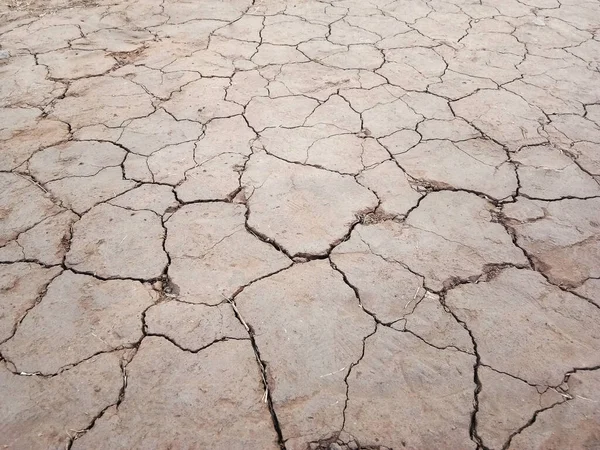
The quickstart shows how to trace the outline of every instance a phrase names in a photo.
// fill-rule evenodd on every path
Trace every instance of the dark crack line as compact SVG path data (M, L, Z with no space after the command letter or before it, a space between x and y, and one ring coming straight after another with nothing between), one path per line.
M562 405L572 400L572 397L568 396L567 398L563 397L563 401L556 402L549 406L535 411L533 415L526 423L510 434L508 438L501 448L503 450L508 450L510 446L512 441L516 436L520 434L525 430L530 427L536 422L538 415L559 405Z
M49 287L55 279L59 277L63 272L63 270L61 270L41 287L32 305L28 308L25 311L14 325L10 336L4 340L0 341L0 345L4 344L13 338L22 322L23 322L31 310L35 308L43 299L47 292ZM10 361L6 357L1 354L0 355L5 361ZM8 264L14 264L12 263L5 263Z
M228 300L232 307L235 315L238 320L246 330L249 336L250 340L261 376L264 389L264 394L263 401L267 404L278 440L278 444L281 450L286 450L285 442L278 417L275 410L271 391L269 386L267 368L267 363L262 358L258 346L256 342L254 330L247 323L243 318L236 305L235 300L237 294Z
M464 321L460 320L456 314L447 306L445 296L447 292L440 293L440 301L444 307L445 310L451 314L454 318L468 333L471 339L476 360L473 369L473 380L475 387L473 397L473 409L471 414L470 433L471 440L480 448L483 450L488 450L488 447L485 446L477 430L477 416L479 409L479 395L483 387L483 386L479 377L479 368L481 365L481 357L478 351L477 342L472 332Z

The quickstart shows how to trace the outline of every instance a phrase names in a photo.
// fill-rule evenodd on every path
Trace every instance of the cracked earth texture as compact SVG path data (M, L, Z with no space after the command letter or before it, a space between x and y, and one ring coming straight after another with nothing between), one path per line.
M0 4L0 447L8 449L387 450L393 449L552 450L600 449L600 1L590 0L11 0Z

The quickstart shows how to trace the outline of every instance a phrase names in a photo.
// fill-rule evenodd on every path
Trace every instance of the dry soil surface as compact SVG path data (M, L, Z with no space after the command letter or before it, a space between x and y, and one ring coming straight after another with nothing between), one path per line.
M0 5L0 449L278 450L600 449L600 2L595 0L156 0L40 1L11 0Z

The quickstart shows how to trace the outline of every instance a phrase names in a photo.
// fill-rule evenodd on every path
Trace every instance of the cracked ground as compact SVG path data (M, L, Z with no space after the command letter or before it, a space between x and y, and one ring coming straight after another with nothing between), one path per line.
M305 450L494 449L587 450L600 449L600 4L599 0L11 0L0 6L0 447L8 449Z

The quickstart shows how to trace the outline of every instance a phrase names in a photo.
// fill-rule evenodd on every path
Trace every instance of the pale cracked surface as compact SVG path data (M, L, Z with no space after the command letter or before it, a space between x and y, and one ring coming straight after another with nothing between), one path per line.
M120 449L143 448L167 448L174 442L191 442L197 448L217 447L242 450L248 448L277 449L277 435L273 429L267 405L261 401L262 391L260 374L256 364L252 346L248 340L219 342L199 353L187 352L160 338L148 337L142 343L136 356L127 368L127 393L119 407L107 410L92 430L74 444L74 448L105 448Z
M484 450L588 450L600 447L600 1L590 0L10 0L0 4L0 447L9 449L424 450L441 448Z

